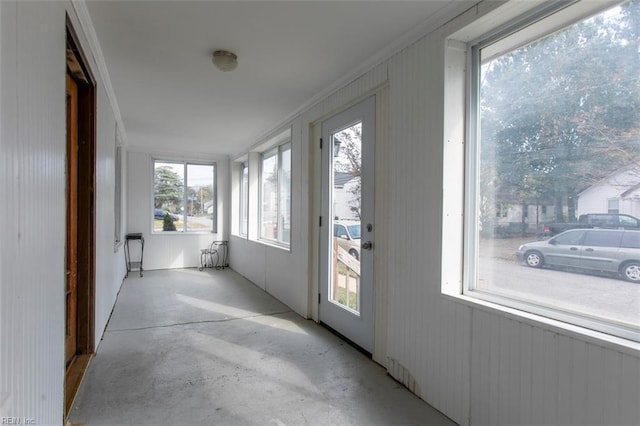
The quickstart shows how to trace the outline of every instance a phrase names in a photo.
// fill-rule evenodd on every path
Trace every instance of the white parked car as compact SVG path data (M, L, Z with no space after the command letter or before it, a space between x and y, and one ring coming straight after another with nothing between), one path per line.
M359 261L360 256L361 236L361 225L359 221L351 220L339 220L334 222L334 238L338 240L338 245L348 252L352 256Z

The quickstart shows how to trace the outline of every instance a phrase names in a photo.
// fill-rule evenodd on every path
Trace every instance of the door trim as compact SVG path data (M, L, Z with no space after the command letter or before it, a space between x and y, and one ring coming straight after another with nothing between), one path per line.
M319 323L318 302L320 261L319 252L319 220L321 204L321 156L320 145L322 121L345 110L372 95L376 95L376 204L375 208L378 225L376 235L377 246L374 256L376 311L374 330L374 343L373 360L386 368L388 364L387 351L388 335L387 331L388 313L387 296L389 289L388 262L391 256L387 252L389 237L389 171L388 160L390 153L388 141L390 137L389 113L391 100L389 83L385 81L377 86L361 92L356 97L328 112L321 108L311 110L308 116L312 117L303 124L303 140L306 144L308 179L307 191L308 195L308 258L308 289L307 318ZM333 99L328 97L327 103Z
M77 347L76 356L65 369L65 382L64 415L66 419L70 411L78 388L95 348L95 239L96 137L96 87L95 80L88 66L88 62L80 47L79 40L67 15L66 26L66 44L67 72L71 74L78 86L78 195L77 241L78 255L77 322Z

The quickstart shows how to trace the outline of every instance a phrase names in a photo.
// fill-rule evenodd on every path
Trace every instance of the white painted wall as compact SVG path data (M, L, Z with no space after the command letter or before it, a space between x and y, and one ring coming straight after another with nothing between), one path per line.
M1 180L3 229L0 235L1 246L0 328L0 416L23 416L35 419L39 424L60 423L62 418L64 361L64 252L65 230L65 32L64 3L45 4L0 2L1 31L0 42L1 62L0 71L1 109Z
M306 192L306 185L308 181L303 172L305 168L303 149L300 137L301 130L297 122L291 125L292 196L291 205L291 240L289 249L258 241L259 229L254 225L258 222L260 206L251 200L259 200L259 181L260 153L252 152L249 156L249 189L250 197L248 238L232 234L230 241L230 263L231 267L263 289L276 297L296 312L306 317L308 309L307 262L307 219L308 215L306 206L307 198L300 195ZM279 135L285 129L278 129L271 137ZM234 213L234 221L238 221L238 214Z
M195 267L200 265L200 250L207 247L215 240L228 240L229 229L228 222L228 210L224 207L230 204L229 191L229 161L227 157L216 157L198 152L184 158L184 154L168 153L164 152L152 153L137 151L129 151L127 162L127 233L142 232L145 240L143 266L145 270ZM170 234L164 233L152 233L153 189L153 159L174 160L214 161L217 166L217 180L218 226L217 233ZM130 246L132 260L139 259L139 244L133 242Z
M0 234L0 417L9 416L32 419L38 424L61 424L63 420L65 281L65 175L66 153L65 118L65 12L69 13L84 50L89 53L86 39L72 5L67 2L4 2L0 3L0 90L1 94L0 137L0 186L2 193L1 216L6 227ZM91 54L87 55L93 72L98 80L97 97L96 241L95 336L98 345L124 275L124 263L121 249L114 249L114 184L115 118L113 108L106 96L104 83Z

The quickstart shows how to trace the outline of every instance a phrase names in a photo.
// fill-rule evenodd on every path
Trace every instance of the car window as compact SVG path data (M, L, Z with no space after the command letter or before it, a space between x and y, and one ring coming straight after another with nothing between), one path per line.
M552 240L555 244L560 245L579 245L581 242L584 235L585 231L570 231L559 235Z
M613 227L618 226L618 220L617 216L611 215L593 215L591 218L590 224L599 227Z
M592 231L588 231L585 236L583 244L584 246L605 247L619 247L623 232L621 231L608 231L604 232Z
M633 227L638 227L638 221L635 219L631 217L627 216L620 216L619 218L621 227L622 226Z
M334 236L337 237L347 237L348 239L348 235L346 229L343 225L334 225Z
M640 231L625 231L622 237L621 247L626 248L631 248L640 249Z
M357 239L361 238L361 228L359 224L357 225L352 225L348 226L349 231L353 239Z

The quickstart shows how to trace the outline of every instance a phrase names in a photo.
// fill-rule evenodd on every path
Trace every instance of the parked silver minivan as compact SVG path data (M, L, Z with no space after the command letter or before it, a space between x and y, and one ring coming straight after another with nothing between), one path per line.
M604 229L574 229L559 234L547 240L528 243L521 245L516 253L518 259L523 260L527 266L538 268L544 265L570 267L586 270L595 271L612 272L631 282L640 283L640 230Z

